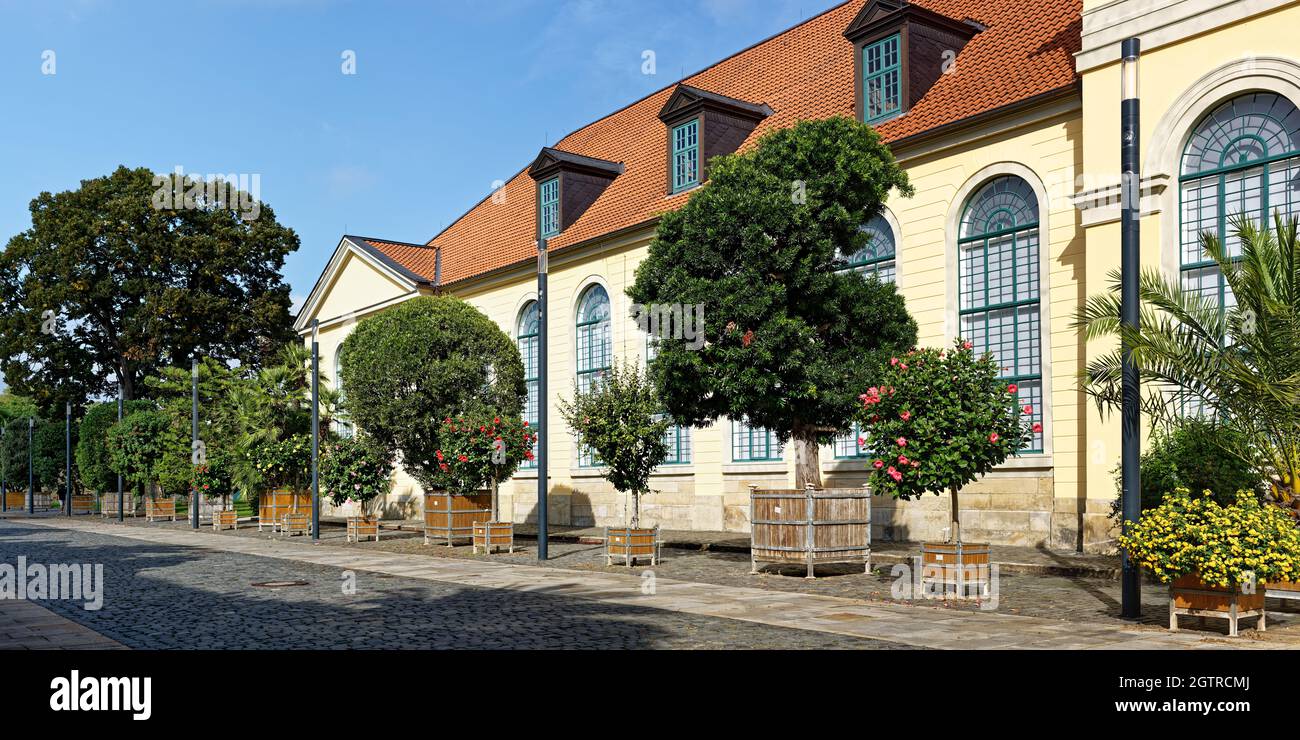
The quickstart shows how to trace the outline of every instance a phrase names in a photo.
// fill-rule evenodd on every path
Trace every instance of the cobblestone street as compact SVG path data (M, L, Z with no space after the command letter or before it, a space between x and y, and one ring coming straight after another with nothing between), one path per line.
M895 643L650 609L618 606L565 596L512 592L357 572L355 595L344 595L341 569L209 549L155 545L111 536L33 526L12 520L0 522L0 562L14 563L20 554L30 563L104 563L105 601L100 611L85 611L79 601L41 601L39 605L134 649L430 649L473 648L616 649L625 648L688 649L784 648L883 649L906 647ZM251 584L300 580L306 585L268 588Z

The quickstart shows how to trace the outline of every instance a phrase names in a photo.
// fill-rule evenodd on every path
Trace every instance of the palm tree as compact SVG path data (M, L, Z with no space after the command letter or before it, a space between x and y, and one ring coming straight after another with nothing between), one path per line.
M1178 279L1167 279L1154 269L1143 270L1139 282L1141 322L1139 331L1120 325L1120 273L1110 273L1111 291L1089 298L1074 321L1088 340L1114 336L1131 348L1144 388L1141 407L1152 423L1168 428L1187 415L1200 415L1241 430L1249 441L1249 449L1225 449L1256 467L1263 479L1272 480L1274 498L1285 505L1297 494L1300 471L1300 248L1295 217L1286 221L1278 214L1274 229L1261 229L1246 218L1233 218L1231 226L1241 245L1241 257L1231 257L1217 236L1208 232L1200 237L1203 250L1216 264L1237 305L1225 308L1216 297L1183 290ZM1091 361L1082 376L1082 387L1102 411L1120 409L1122 396L1122 351L1118 348Z

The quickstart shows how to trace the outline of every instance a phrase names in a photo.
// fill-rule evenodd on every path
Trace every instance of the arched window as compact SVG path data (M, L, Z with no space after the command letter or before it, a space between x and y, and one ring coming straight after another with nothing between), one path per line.
M354 428L347 415L342 409L346 403L346 398L342 376L342 364L343 348L340 344L334 355L334 371L335 387L338 393L338 403L341 408L335 420L336 431L340 437L347 439L354 435Z
M529 301L520 313L517 328L517 344L524 365L527 394L523 411L523 419L535 430L539 427L539 376L538 353L539 331L539 304L535 301ZM524 468L536 467L536 461L525 460L520 466Z
M663 463L665 465L680 465L689 464L692 459L692 428L679 425L675 425L668 428L665 433L665 442L668 447L668 454ZM647 334L646 341L646 350L647 370L651 366L657 357L659 339L651 334ZM667 414L661 414L658 418L667 418Z
M1232 233L1231 219L1239 214L1271 228L1273 213L1280 212L1284 217L1300 215L1300 112L1292 101L1273 93L1260 92L1243 95L1223 103L1200 122L1187 142L1180 168L1180 260L1183 289L1214 298L1226 309L1235 303L1216 266L1201 247L1201 235L1206 232L1216 235L1232 257L1241 256L1241 245Z
M840 255L839 259L845 262L844 270L852 270L868 275L876 275L883 282L896 282L896 243L893 231L886 219L882 216L878 215L859 228L867 237L867 242L859 251L851 255Z
M596 384L610 368L612 360L611 313L609 296L603 286L593 285L584 291L580 299L575 328L577 356L577 384L580 392L586 392ZM597 466L601 463L585 445L579 445L579 465L584 466Z
M866 276L875 275L881 282L896 283L896 242L893 230L883 215L878 215L859 228L867 237L867 243L853 255L839 255L839 259L845 262L844 271L853 270ZM869 453L860 443L862 432L860 426L855 423L849 432L836 438L834 442L834 458L839 459L851 459L867 457Z
M1032 407L1032 422L1043 421L1042 339L1040 297L1039 203L1033 189L1023 178L1008 175L996 178L980 188L967 202L959 230L959 308L961 337L974 344L977 353L992 352L1007 383L1018 385L1019 405ZM1036 433L1025 452L1036 453L1044 450L1042 433Z

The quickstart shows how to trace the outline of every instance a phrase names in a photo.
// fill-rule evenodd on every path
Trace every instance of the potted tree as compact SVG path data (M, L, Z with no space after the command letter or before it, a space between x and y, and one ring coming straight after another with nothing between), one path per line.
M347 516L347 540L359 542L362 537L379 538L379 517L365 512L370 502L387 494L390 489L393 466L393 456L363 433L350 438L336 439L326 446L320 461L320 484L322 492L335 507L351 506L355 511Z
M492 518L490 495L474 493L467 485L480 486L490 477L487 470L475 470L455 489L448 489L447 435L461 433L464 427L489 426L484 420L520 418L526 391L523 364L515 343L487 316L461 299L447 296L430 296L413 299L359 322L343 344L341 373L353 422L380 445L399 454L403 468L425 489L426 543L431 535L448 541L471 538L473 524ZM477 426L465 420L478 420Z
M117 422L117 402L94 404L87 411L81 422L74 453L77 467L85 487L101 495L101 512L106 516L117 515L117 501L116 488L118 471L111 466L107 445L108 430ZM124 515L135 517L139 504L134 492L125 491L123 497ZM124 415L151 408L150 401L134 400L124 403Z
M864 431L864 446L875 453L869 464L871 493L909 500L931 493L947 492L950 498L950 525L944 542L923 543L923 559L928 574L936 573L943 584L988 585L982 576L989 561L989 545L963 542L960 520L960 489L990 471L1023 448L1042 427L1022 420L1033 409L1017 407L1017 387L999 378L999 366L990 354L976 356L971 343L958 339L951 350L921 349L890 359L882 371L880 385L870 387L860 398L859 420Z
M111 469L118 471L145 497L147 519L152 522L162 518L175 520L178 514L174 495L187 487L189 476L181 467L188 468L189 458L188 451L167 416L156 409L150 408L131 413L110 427L105 441Z
M627 497L630 507L626 526L606 529L605 541L607 566L616 557L623 558L629 568L638 556L650 558L652 565L658 560L659 528L643 528L640 524L640 498L648 493L651 473L667 458L668 450L665 434L673 422L662 413L662 406L652 382L636 366L616 361L609 371L585 393L575 386L573 398L561 401L561 412L566 422L583 444L591 449L603 468L602 476Z
M1171 630L1178 630L1178 616L1187 615L1228 619L1230 636L1238 635L1238 620L1244 617L1257 617L1258 630L1265 630L1264 601L1267 583L1300 581L1300 530L1284 509L1261 502L1255 492L1239 491L1234 504L1220 505L1209 490L1197 495L1182 487L1167 495L1160 506L1145 511L1137 524L1130 523L1130 534L1120 537L1120 544L1137 563L1170 589L1169 613Z
M305 526L306 514L311 505L310 495L306 490L306 482L310 480L311 460L311 437L306 434L297 434L280 440L253 438L244 445L244 455L256 473L257 486L261 493L259 497L259 531L265 526L270 526L273 532L283 530L291 520L293 533L302 533Z
M433 476L436 490L426 495L426 542L431 533L446 537L449 546L453 538L469 535L476 553L479 547L490 553L498 547L506 547L513 553L513 521L500 521L498 495L499 482L511 476L522 460L532 458L533 433L522 420L511 420L494 415L490 418L461 417L444 419L440 436L442 447L435 451L436 470ZM479 493L486 483L490 493Z

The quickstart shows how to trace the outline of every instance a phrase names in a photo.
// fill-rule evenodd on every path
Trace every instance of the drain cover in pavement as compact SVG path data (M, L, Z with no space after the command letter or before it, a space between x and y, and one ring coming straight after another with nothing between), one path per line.
M266 582L257 582L250 584L255 587L268 588L279 588L303 586L309 585L309 583L305 581L270 581Z

